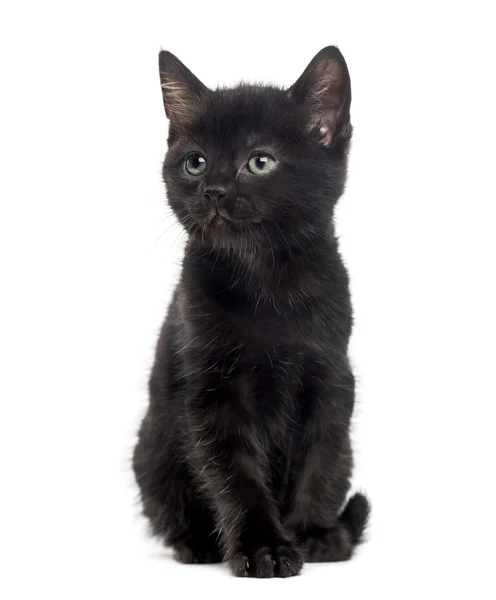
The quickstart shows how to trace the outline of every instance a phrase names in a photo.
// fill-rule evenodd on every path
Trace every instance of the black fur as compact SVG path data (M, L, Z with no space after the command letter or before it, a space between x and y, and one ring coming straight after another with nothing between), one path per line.
M358 493L346 503L352 466L349 430L354 402L354 377L346 354L353 321L347 273L340 257L333 222L333 209L344 187L351 130L349 119L351 96L347 66L338 49L329 46L319 53L291 89L247 85L210 91L169 52L159 54L165 109L170 120L169 147L163 170L170 205L189 235L182 273L158 342L149 388L150 404L141 426L133 462L144 510L154 533L174 549L177 560L190 563L227 560L233 573L238 576L283 577L299 574L304 561L333 561L349 559L363 535L369 513L368 500ZM254 154L275 159L275 169L260 176L249 171L246 164ZM200 175L187 174L185 159L197 151L206 159L206 171Z

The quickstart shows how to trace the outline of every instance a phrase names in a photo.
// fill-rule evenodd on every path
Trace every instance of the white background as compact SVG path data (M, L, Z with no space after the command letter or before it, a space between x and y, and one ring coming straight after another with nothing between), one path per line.
M197 595L230 598L274 597L379 598L494 598L495 520L495 258L495 43L489 0L485 2L285 2L111 2L2 2L0 21L0 137L1 375L0 414L2 598L167 598ZM146 399L146 382L158 329L177 277L184 237L166 208L160 174L167 129L158 80L157 54L161 46L174 52L208 85L231 83L241 79L291 84L318 50L331 43L341 46L352 76L354 138L347 191L336 215L343 253L351 274L356 320L351 352L360 384L355 422L356 486L369 492L374 507L369 539L350 564L306 566L300 578L267 581L237 580L223 566L180 566L146 536L128 460Z

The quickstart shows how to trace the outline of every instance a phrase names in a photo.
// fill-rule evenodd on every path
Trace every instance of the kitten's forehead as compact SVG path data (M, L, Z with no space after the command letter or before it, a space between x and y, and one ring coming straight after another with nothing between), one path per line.
M286 137L294 131L292 104L285 91L277 88L245 85L230 89L219 89L211 92L205 102L201 116L195 127L197 132L209 139L226 142L241 138L250 146L270 141L277 137Z

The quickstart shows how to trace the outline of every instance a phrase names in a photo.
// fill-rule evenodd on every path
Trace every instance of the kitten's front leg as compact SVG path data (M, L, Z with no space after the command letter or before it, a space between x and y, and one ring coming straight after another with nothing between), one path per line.
M201 485L209 497L215 513L217 526L226 558L234 575L239 576L270 577L286 577L298 574L303 564L300 552L282 527L278 508L266 483L267 458L252 428L247 407L243 403L243 399L235 395L234 386L216 389L206 384L201 392L190 402L190 419L194 450L194 461L197 467Z

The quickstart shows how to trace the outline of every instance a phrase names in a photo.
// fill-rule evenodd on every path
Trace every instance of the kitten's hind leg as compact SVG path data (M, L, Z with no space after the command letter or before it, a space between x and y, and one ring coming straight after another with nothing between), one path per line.
M214 531L214 525L212 520L205 516L198 515L196 521L191 522L189 530L174 540L170 540L170 544L174 551L174 558L179 562L187 564L198 563L196 564L217 563L222 562L222 558L216 543L217 534Z
M173 435L165 435L163 429L158 426L149 414L144 420L140 429L138 443L134 451L133 466L140 492L144 516L148 518L152 533L163 540L167 546L172 547L176 560L185 563L208 563L221 562L222 558L217 545L217 535L211 514L199 496L188 466L179 458Z
M370 512L370 506L366 497L361 494L355 494L349 500L334 527L326 528L313 528L299 533L298 537L304 550L306 562L333 562L349 560L358 544L362 541Z

